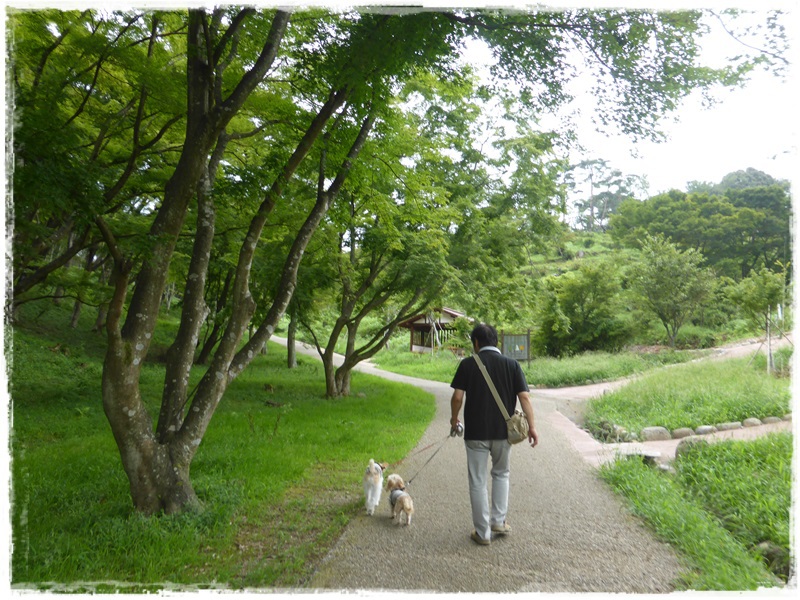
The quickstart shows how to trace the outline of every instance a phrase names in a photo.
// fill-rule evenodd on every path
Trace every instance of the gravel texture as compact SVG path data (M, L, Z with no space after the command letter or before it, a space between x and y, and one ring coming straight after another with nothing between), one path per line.
M490 546L479 546L468 538L472 530L463 439L449 437L449 402L451 391L448 385L391 374L367 367L367 371L417 385L436 395L438 413L417 446L402 463L389 470L404 476L416 507L411 526L396 525L390 520L388 495L384 493L375 516L360 515L349 524L340 540L323 562L307 586L316 590L454 592L537 592L670 593L682 569L670 546L660 542L626 510L622 501L598 478L597 470L578 453L563 431L565 418L556 409L553 400L532 393L540 444L533 450L525 442L513 448L509 516L512 534L495 538Z
M600 444L578 426L586 400L624 384L625 380L571 388L531 390L540 444L533 450L525 442L513 448L509 513L510 535L495 538L489 546L479 546L468 538L472 528L467 485L466 456L462 438L449 438L449 385L393 374L363 362L357 369L420 387L436 396L437 414L415 449L400 463L388 471L398 473L409 483L407 488L414 500L415 512L410 526L395 525L390 518L388 494L384 493L374 517L364 513L352 520L307 585L314 592L393 593L521 592L560 593L670 593L681 575L681 564L670 546L657 540L652 532L630 513L623 500L599 479L597 468L621 449L619 444ZM785 422L702 436L709 441L731 438L751 438L773 431L793 429L791 423ZM624 451L647 450L660 455L660 463L673 459L679 439L626 445ZM758 340L718 350L714 358L749 355L760 350ZM316 356L314 349L299 343L296 350Z

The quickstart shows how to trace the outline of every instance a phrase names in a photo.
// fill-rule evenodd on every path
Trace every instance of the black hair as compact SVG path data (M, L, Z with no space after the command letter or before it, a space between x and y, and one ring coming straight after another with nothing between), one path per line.
M496 330L493 326L483 323L482 323L474 327L470 335L470 338L473 343L477 342L479 348L490 346L496 347L498 342L498 335Z

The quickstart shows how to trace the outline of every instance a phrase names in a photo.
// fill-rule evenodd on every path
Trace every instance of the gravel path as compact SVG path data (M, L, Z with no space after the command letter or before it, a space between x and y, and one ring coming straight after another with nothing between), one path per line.
M462 438L449 438L450 385L380 371L368 362L360 364L358 370L420 387L436 396L437 414L420 441L404 461L390 469L405 478L416 507L410 527L395 525L390 518L388 496L385 492L375 516L363 513L351 521L338 542L319 567L307 586L315 591L428 592L671 593L682 568L670 545L657 541L652 533L628 512L624 504L598 477L597 466L614 457L619 445L601 444L576 425L585 401L623 383L619 382L531 392L540 442L535 450L522 443L513 449L509 517L513 530L509 536L495 539L489 547L477 546L468 538L472 527L466 475L466 457ZM750 438L777 430L792 430L792 422L785 422L717 434L719 439ZM678 440L632 445L662 452L662 461L672 459ZM716 356L747 356L759 350L758 342L720 350ZM298 351L317 357L315 349L298 343Z
M364 364L363 371L416 385L435 395L437 414L415 449L393 470L405 478L416 507L411 526L394 525L389 516L388 496L384 493L376 515L370 517L363 513L351 521L335 547L324 560L307 587L321 591L344 590L443 592L541 592L668 593L682 570L672 548L660 542L624 508L623 502L599 479L595 467L584 458L569 438L572 433L581 431L557 410L555 401L533 390L532 396L540 442L535 450L522 443L513 449L509 517L514 532L484 548L468 539L472 528L467 486L466 457L462 438L449 438L449 402L451 391L448 385L389 373Z

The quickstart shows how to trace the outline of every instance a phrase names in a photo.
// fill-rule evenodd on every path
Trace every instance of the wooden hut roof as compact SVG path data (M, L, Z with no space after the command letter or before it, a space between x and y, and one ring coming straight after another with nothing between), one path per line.
M403 321L398 324L399 327L411 328L414 325L430 325L431 321L430 317L431 313L438 314L437 325L446 325L458 318L465 317L467 316L465 314L445 307L442 307L418 314ZM445 315L449 318L448 322L443 323L442 319Z

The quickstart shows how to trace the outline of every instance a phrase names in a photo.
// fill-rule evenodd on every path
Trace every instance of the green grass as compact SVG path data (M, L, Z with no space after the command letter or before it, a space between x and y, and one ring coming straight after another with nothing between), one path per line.
M771 377L756 364L749 364L748 359L731 359L722 361L701 361L649 373L621 388L590 401L585 416L585 424L590 431L601 431L603 422L615 424L635 433L648 426L661 426L671 430L684 427L695 428L701 425L714 425L725 422L741 421L750 417L784 416L790 409L790 388L788 379Z
M147 518L135 514L116 445L103 414L100 387L102 336L74 332L63 326L66 313L48 310L33 327L22 323L15 329L11 377L12 533L14 545L10 577L14 585L32 584L43 589L53 582L70 586L68 591L151 591L164 588L168 582L206 586L301 586L351 518L363 510L361 475L369 457L396 463L414 447L435 413L434 397L412 387L354 372L351 397L326 400L322 367L316 360L299 357L298 369L286 369L285 349L273 344L230 387L216 413L192 465L192 480L204 509L198 513ZM145 365L141 389L152 415L156 415L164 372L159 364ZM86 586L75 582L120 582Z
M792 464L793 440L789 433L766 436L746 443L720 442L695 449L680 457L678 473L681 485L703 504L704 508L716 516L724 526L749 548L766 541L782 546L788 551L790 545L789 516L791 509Z
M700 356L697 352L664 350L659 352L627 352L613 353L601 352L585 353L578 356L562 358L537 358L530 361L520 361L530 387L553 388L589 384L612 380L637 374L662 366L690 361ZM451 382L460 358L450 351L440 351L433 354L416 354L404 349L380 352L372 361L382 369L410 376L447 383Z
M592 384L622 378L645 372L659 367L691 361L701 355L696 352L663 350L658 352L623 352L615 353L599 352L585 353L577 356L561 358L538 358L528 363L522 363L530 387L549 388Z
M446 383L451 382L461 358L449 350L443 350L432 353L425 354L410 352L406 346L401 349L383 350L370 360L383 370L418 378Z
M601 475L616 491L625 496L633 511L648 523L659 537L674 546L689 569L681 585L684 589L726 591L742 591L780 585L782 581L774 573L780 573L784 582L787 573L789 550L788 535L790 520L792 439L791 434L775 434L750 442L720 442L716 444L695 446L690 452L676 459L676 474L656 470L637 459L623 459L602 467ZM763 558L756 545L766 540L780 546L783 564L771 563Z

